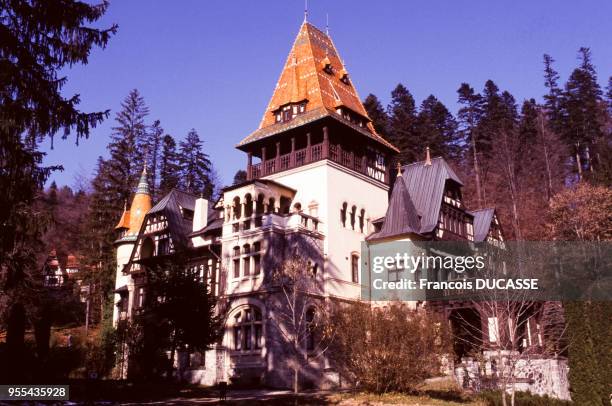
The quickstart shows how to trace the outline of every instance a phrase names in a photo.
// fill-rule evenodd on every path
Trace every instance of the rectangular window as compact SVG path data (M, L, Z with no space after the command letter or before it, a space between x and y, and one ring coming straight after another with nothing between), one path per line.
M252 338L251 333L251 325L247 325L243 327L244 343L244 350L250 350L252 342L251 341Z
M262 325L260 324L255 324L254 327L255 339L254 344L254 348L256 349L260 349L262 345L261 346L262 332Z
M244 258L243 259L243 275L246 276L250 275L250 257L248 256Z
M254 275L259 275L261 272L261 256L258 254L253 256L254 268Z
M359 256L355 254L351 254L351 266L352 278L352 282L357 283L359 282Z
M240 276L240 260L237 258L233 260L233 274L234 278L239 278Z
M241 343L242 345L241 338L241 327L234 327L234 349L237 350L241 350Z

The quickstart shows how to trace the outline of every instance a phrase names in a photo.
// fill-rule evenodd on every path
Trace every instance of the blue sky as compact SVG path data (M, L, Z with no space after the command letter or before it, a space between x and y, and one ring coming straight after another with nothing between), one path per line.
M91 177L98 156L107 156L106 147L120 102L133 87L139 89L150 109L149 122L159 118L166 132L181 140L192 127L198 131L223 181L230 182L235 171L246 167L246 156L233 146L257 127L303 18L304 1L300 0L284 1L213 1L181 0L177 1L111 0L110 8L98 25L119 24L119 30L106 49L93 51L88 65L75 67L67 72L69 80L63 91L68 96L78 92L82 97L81 110L88 111L111 110L111 116L76 147L73 138L56 141L53 151L45 141L46 164L62 164L66 170L51 177L61 185L74 185L76 175ZM540 100L544 90L542 75L542 55L549 52L554 58L563 83L577 63L577 49L582 46L590 46L602 88L612 73L612 1L528 0L502 1L452 0L405 1L309 0L309 21L323 29L328 13L331 34L361 97L374 92L386 105L391 90L400 81L407 86L419 103L431 93L442 100L454 113L457 109L456 90L463 81L480 90L487 79L493 79L501 89L509 90L519 101L532 97Z

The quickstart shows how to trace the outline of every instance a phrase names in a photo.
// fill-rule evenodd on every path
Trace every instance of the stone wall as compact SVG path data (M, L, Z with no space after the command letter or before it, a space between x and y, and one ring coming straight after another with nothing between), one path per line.
M554 398L565 400L570 400L568 376L569 369L566 358L550 358L518 359L515 364L515 380L514 387L515 391L529 392L540 396L547 395ZM461 363L455 366L454 377L460 386L478 391L485 389L501 389L503 384L498 377L504 372L490 362L491 354L484 352L485 361L482 363L470 358L464 358ZM510 392L511 387L505 389Z

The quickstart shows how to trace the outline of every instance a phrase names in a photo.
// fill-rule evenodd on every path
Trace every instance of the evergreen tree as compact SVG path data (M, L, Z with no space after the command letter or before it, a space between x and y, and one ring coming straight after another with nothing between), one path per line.
M416 121L416 131L419 141L422 145L429 146L433 155L440 155L448 159L458 162L461 156L462 146L460 135L456 121L445 105L432 95L431 95L422 102Z
M160 160L160 168L159 197L163 196L170 192L171 189L177 187L179 183L179 168L180 168L178 156L176 149L176 143L172 136L167 134L162 138L162 146Z
M236 185L247 181L247 174L245 170L238 170L235 174L233 179L233 183L231 184Z
M467 83L463 83L458 90L458 101L462 106L458 112L458 116L462 138L468 143L470 150L470 158L472 169L475 179L475 183L477 199L477 207L483 207L484 199L484 193L482 179L480 157L481 153L479 148L480 128L479 124L483 113L482 104L482 96L476 93L472 87Z
M600 395L602 387L600 379L597 373L597 366L598 362L592 336L592 327L590 321L590 304L587 302L571 302L565 304L564 308L570 337L569 342L569 371L568 375L572 400L576 404L588 406L597 406L602 405Z
M60 167L42 167L43 154L37 148L40 141L61 131L65 139L74 129L76 141L89 135L90 130L107 117L109 111L89 113L78 110L79 96L64 97L62 89L66 83L65 68L79 64L87 64L90 53L94 47L104 47L116 30L115 24L106 30L87 26L102 18L108 6L106 2L96 5L69 0L60 0L52 7L44 0L15 0L0 2L0 21L3 39L0 43L0 131L0 179L0 232L0 320L7 326L5 359L0 360L0 365L8 367L0 369L0 382L25 381L23 366L25 344L26 314L36 302L38 292L36 280L38 276L35 255L40 246L40 237L44 227L38 213L33 207L37 195L52 170Z
M389 139L400 151L397 157L398 163L407 164L422 159L426 145L420 144L415 140L416 128L416 110L415 101L409 90L400 83L396 87L391 94L391 102L387 109L389 117Z
M148 163L153 201L157 201L160 196L158 196L159 182L160 160L163 132L164 131L159 120L155 120L146 135L146 142L145 147Z
M560 103L562 92L558 84L559 75L553 68L554 59L549 54L544 54L544 73L545 85L549 92L543 96L545 101L544 106L546 110L548 120L553 131L559 133L562 127L562 115Z
M112 195L116 203L116 208L119 213L124 201L129 201L134 188L137 183L143 168L147 142L147 130L144 120L148 113L144 100L137 89L133 89L121 104L122 108L117 114L115 119L117 124L113 129L111 141L107 147L110 153L108 173L109 179L107 193Z
M179 158L180 170L180 176L179 185L185 190L197 195L201 195L208 199L212 197L214 190L214 186L210 176L211 172L211 163L207 155L203 150L203 143L195 129L189 131L185 140L180 142L179 146L180 150Z
M388 132L389 118L381 103L377 97L373 94L369 94L365 99L363 103L369 117L372 121L372 124L377 133L385 138L388 138Z
M499 92L499 88L492 80L488 80L485 85L482 95L482 116L479 123L479 136L477 140L478 149L486 158L491 150L493 140L506 123L507 114L506 107Z
M607 95L608 108L608 112L609 116L612 116L612 76L611 76L608 81L607 92L606 97Z
M563 114L563 122L561 136L569 147L573 149L578 176L583 177L585 171L594 172L593 157L596 153L592 148L602 136L602 125L599 105L602 100L602 92L597 80L596 72L591 60L591 54L589 48L580 48L579 53L581 61L580 66L573 71L568 80L560 103Z

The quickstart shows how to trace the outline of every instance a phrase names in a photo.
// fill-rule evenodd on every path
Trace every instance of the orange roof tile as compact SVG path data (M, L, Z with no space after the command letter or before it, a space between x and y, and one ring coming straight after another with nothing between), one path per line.
M305 114L316 111L322 112L327 116L333 116L342 117L335 112L338 107L343 106L364 117L369 121L362 132L369 137L392 149L396 148L377 134L358 95L356 90L351 81L341 81L342 77L347 71L330 37L309 23L304 21L295 40L268 106L257 130L241 141L238 147L278 132L274 129L283 127L283 123L276 123L274 112L281 107L287 104L307 100ZM324 69L326 64L331 64L332 73L327 73Z
M124 209L123 213L118 223L115 228L116 229L129 229L130 223L130 211L126 209Z

